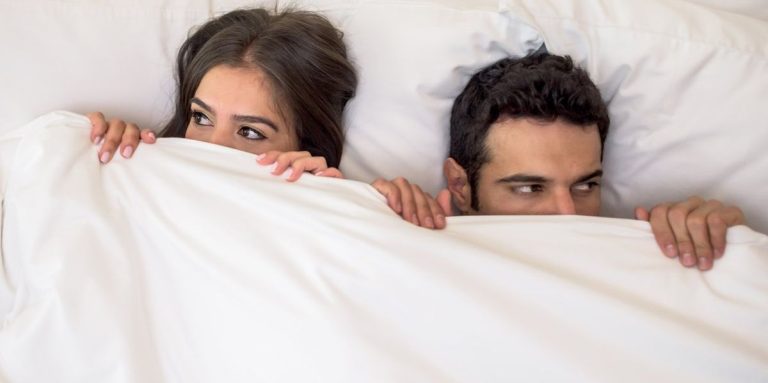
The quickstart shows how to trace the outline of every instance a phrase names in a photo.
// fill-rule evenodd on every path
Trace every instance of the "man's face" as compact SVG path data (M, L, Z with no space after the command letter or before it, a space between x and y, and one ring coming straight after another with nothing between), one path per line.
M549 122L528 118L501 117L490 129L486 138L486 146L490 160L481 167L476 190L465 189L470 193L477 193L479 205L477 211L470 206L468 193L465 198L458 198L449 178L448 182L457 205L466 214L494 215L498 214L515 215L561 214L598 215L600 208L601 156L601 146L597 125L585 127L571 124L561 119Z

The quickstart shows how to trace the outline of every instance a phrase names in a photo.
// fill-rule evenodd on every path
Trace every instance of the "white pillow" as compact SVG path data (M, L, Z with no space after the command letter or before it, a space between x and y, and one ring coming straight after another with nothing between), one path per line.
M669 200L678 200L697 194L741 206L751 227L768 233L768 215L765 204L768 193L768 157L765 153L768 142L768 22L759 19L683 1L646 0L641 2L614 1L589 2L558 0L508 0L507 4L513 13L524 15L543 32L549 51L570 55L587 68L608 101L612 122L605 149L604 212L610 216L631 217L634 205L648 206Z
M713 8L720 9L724 11L731 12L768 21L768 3L764 0L730 0L726 1L720 0L677 0L701 4Z
M504 0L388 1L384 0L354 1L304 0L291 3L324 12L343 29L361 78L358 95L349 106L346 117L348 140L341 166L347 177L368 181L378 177L406 176L432 193L442 187L441 163L447 151L448 119L451 103L474 71L506 55L522 55L538 47L543 40L535 30L541 30L551 51L571 55L586 66L609 102L614 124L606 146L605 213L628 218L634 205L681 199L696 193L743 206L752 227L768 233L768 216L761 202L768 193L768 159L761 148L768 140L768 108L763 107L768 99L768 23L755 16L763 12L756 2L710 7L689 1L644 1ZM191 26L199 24L211 16L244 5L275 4L271 1L223 0L218 2L170 0L159 3L152 0L72 1L42 0L6 3L0 16L0 43L6 53L0 63L0 134L54 108L83 112L97 110L154 128L168 117L173 86L172 69L176 50Z
M342 28L361 79L356 98L350 104L346 115L347 143L341 167L347 177L367 181L380 177L404 176L434 193L443 186L441 171L448 144L448 118L453 99L463 88L470 75L480 68L507 55L523 55L541 46L542 41L537 32L513 16L500 11L496 0L400 1L305 1L280 2L281 4L324 12ZM241 6L272 5L274 1L229 0L212 5L202 1L189 5L179 0L162 3L144 0L140 4L130 1L85 1L65 5L57 1L7 4L0 18L0 24L7 33L0 34L0 46L14 54L0 64L0 114L5 117L0 126L0 132L20 125L47 111L61 109L83 113L96 110L134 122L144 127L158 127L169 115L174 84L172 70L176 51L191 26L201 23L211 16Z
M275 4L268 0L219 0L214 7L209 1L166 0L161 2L154 0L36 0L4 2L0 16L0 46L3 50L0 70L0 133L16 128L47 112L60 109L79 112L102 111L109 116L114 116L139 123L143 127L158 127L169 117L175 83L173 73L175 56L190 27L202 23L219 10L227 10L247 5Z
M543 42L538 32L515 16L504 12L495 0L471 1L396 1L388 0L356 1L311 0L294 2L304 8L317 10L326 14L342 28L360 75L360 85L346 112L347 138L341 169L347 177L368 182L380 177L389 178L403 176L434 194L443 187L442 165L447 155L449 117L453 101L476 71L506 56L522 56L539 48Z

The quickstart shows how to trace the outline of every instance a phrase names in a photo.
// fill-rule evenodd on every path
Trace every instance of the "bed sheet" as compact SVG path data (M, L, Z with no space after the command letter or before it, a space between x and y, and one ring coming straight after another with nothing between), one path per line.
M0 177L8 183L3 198L2 249L6 293L0 296L0 380L7 382L265 381L392 382L626 381L691 382L766 381L768 368L768 237L741 226L729 230L727 252L709 273L686 269L659 254L647 223L629 220L585 217L451 217L445 231L429 231L404 222L387 208L382 197L366 183L306 176L294 184L269 174L250 154L191 140L165 139L139 148L132 160L117 159L105 167L96 162L96 147L87 141L88 121L80 115L58 112L36 119L14 140L13 161L1 164Z

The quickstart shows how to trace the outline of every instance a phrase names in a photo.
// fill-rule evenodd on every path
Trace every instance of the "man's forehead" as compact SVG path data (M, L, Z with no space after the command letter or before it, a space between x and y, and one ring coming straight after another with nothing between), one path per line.
M527 117L511 117L507 116L500 118L490 126L485 142L487 148L497 148L501 149L519 147L523 148L538 143L543 144L539 149L564 149L556 144L572 141L571 147L588 150L593 149L601 150L600 136L596 124L586 125L579 125L571 123L559 118L554 120L546 120Z
M501 118L491 126L485 144L489 160L486 166L508 174L519 173L552 177L558 174L569 173L569 174L591 172L599 169L601 146L599 134L596 125L584 126L576 125L560 119L551 121L529 118L509 118Z

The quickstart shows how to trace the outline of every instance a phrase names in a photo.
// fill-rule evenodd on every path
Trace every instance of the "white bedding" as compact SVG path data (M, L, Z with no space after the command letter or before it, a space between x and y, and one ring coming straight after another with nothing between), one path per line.
M512 381L625 382L755 382L768 380L768 237L741 226L729 231L727 252L709 273L685 269L660 254L646 223L628 220L579 217L452 217L445 231L422 230L399 219L370 186L358 182L305 176L293 185L269 174L250 154L184 139L165 139L139 148L134 158L100 166L96 160L96 148L87 141L87 122L82 116L56 112L36 120L2 148L15 147L12 161L0 162L0 184L7 182L3 203L2 242L4 293L0 294L0 382L236 382L240 381L401 382L508 382Z

